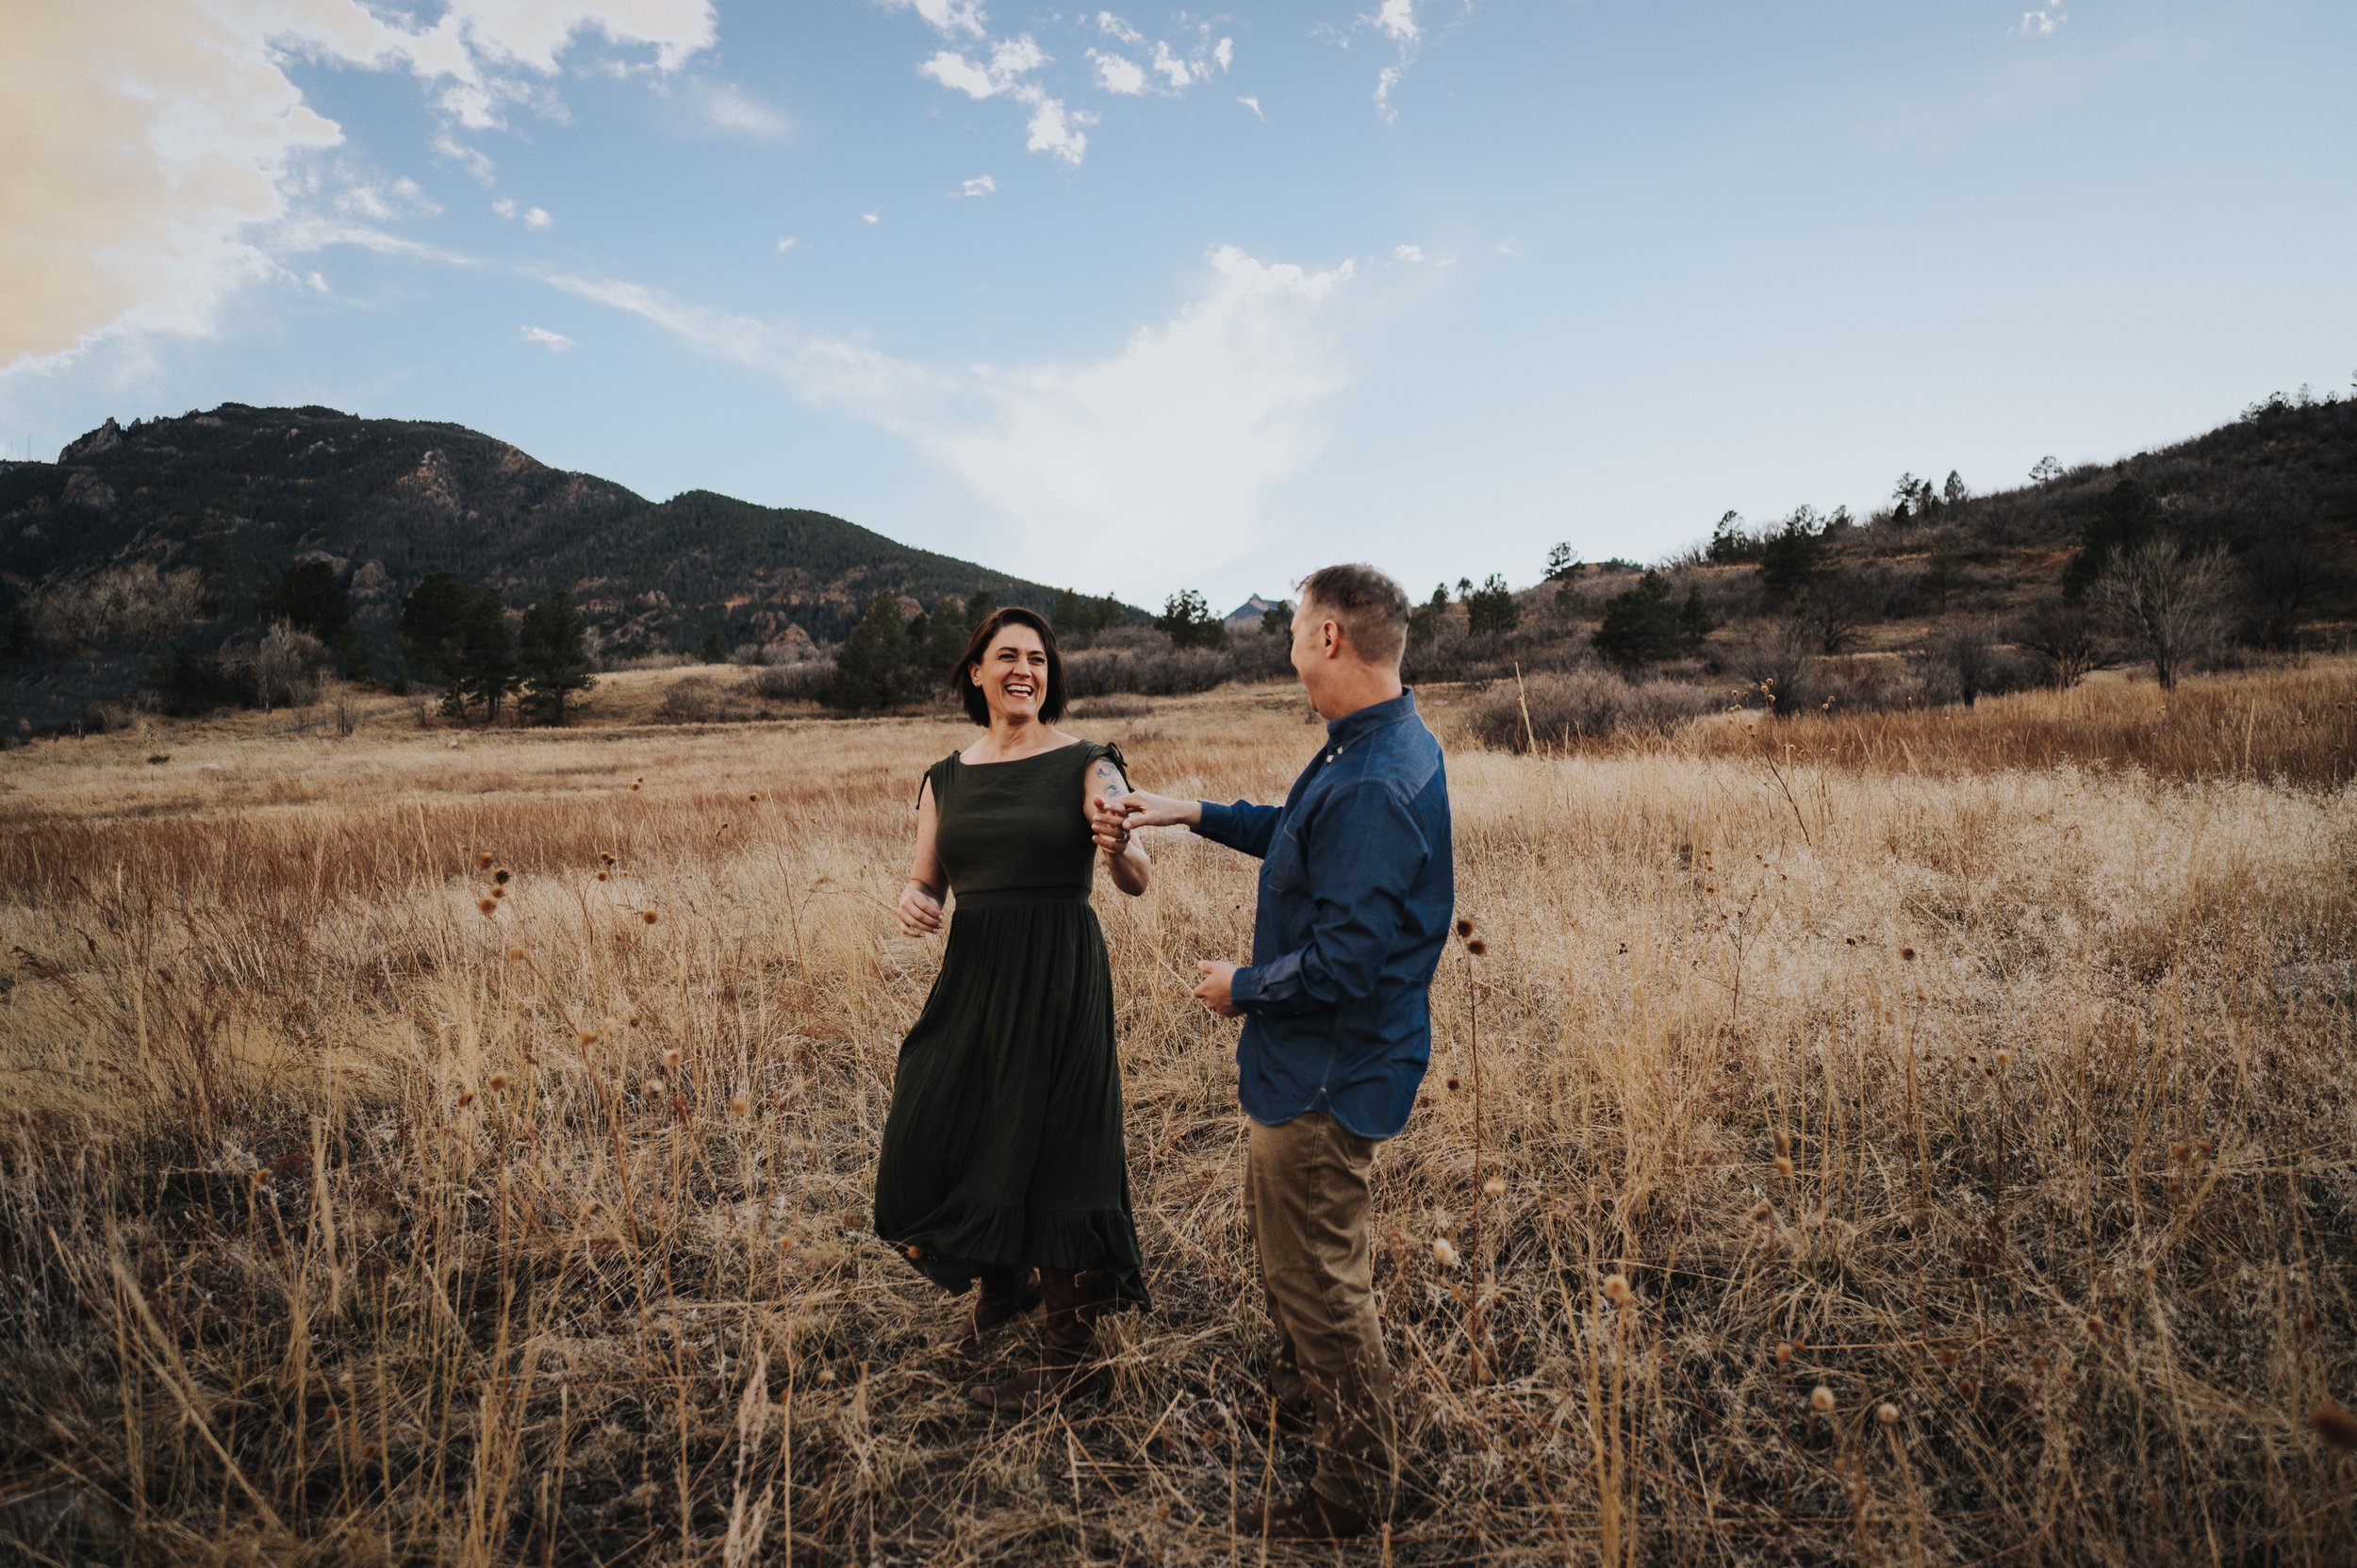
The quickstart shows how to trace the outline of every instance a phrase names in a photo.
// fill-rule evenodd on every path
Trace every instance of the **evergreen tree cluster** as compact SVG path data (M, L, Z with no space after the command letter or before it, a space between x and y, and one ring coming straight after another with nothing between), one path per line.
M526 718L561 726L573 697L594 686L586 619L567 590L555 589L525 611L512 626L502 591L497 586L473 584L453 571L437 571L423 578L402 602L397 633L410 676L443 688L443 712L459 718L479 708L486 722L495 722L511 697Z

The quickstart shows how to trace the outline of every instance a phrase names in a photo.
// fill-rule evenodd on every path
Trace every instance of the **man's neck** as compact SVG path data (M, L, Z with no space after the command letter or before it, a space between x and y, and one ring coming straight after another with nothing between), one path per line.
M1396 668L1368 669L1361 675L1357 673L1327 691L1319 706L1321 715L1329 723L1337 722L1362 709L1398 698L1406 690Z

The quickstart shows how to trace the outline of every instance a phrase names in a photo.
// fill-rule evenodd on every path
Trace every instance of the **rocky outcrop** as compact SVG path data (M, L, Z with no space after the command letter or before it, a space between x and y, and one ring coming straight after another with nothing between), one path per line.
M125 441L124 434L117 420L110 416L100 428L85 435L63 448L57 462L61 466L81 462L122 448Z

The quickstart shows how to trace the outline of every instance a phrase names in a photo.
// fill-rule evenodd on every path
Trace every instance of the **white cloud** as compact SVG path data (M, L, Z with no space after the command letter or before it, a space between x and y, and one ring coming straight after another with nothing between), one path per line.
M780 238L776 243L776 252L781 255L788 253L795 249L800 242L797 237L788 236Z
M1120 55L1092 49L1087 52L1096 68L1098 84L1104 91L1121 95L1142 95L1146 90L1146 75L1145 70L1133 61Z
M984 198L997 190L997 183L991 175L985 173L963 181L960 190L954 195L964 198Z
M1394 247L1394 257L1400 261L1412 264L1423 262L1426 258L1420 247L1413 244L1401 244Z
M1365 20L1385 37L1403 44L1414 43L1418 39L1419 31L1414 15L1414 0L1383 0L1378 11Z
M580 345L576 340L556 332L535 325L525 325L519 329L519 340L544 348L553 355L560 355Z
M1187 63L1172 54L1166 43L1157 41L1152 68L1166 80L1173 92L1183 91L1193 79L1193 73Z
M779 110L750 96L739 88L727 82L696 82L687 85L678 97L684 115L684 125L692 133L766 142L783 141L792 135L793 123Z
M502 196L493 201L491 207L495 214L503 219L512 220L518 213L518 204L514 198L509 196Z
M488 157L477 149L458 141L455 137L446 131L437 134L433 146L437 157L455 163L479 183L486 187L494 183L494 163Z
M1234 57L1233 38L1222 37L1218 41L1213 51L1213 58L1224 74L1231 67Z
M1144 42L1144 35L1122 19L1109 11L1099 11L1096 20L1101 32L1124 43L1137 44Z
M929 25L945 36L981 38L984 36L985 18L978 0L881 0L887 9L913 9Z
M1347 384L1335 312L1354 275L1349 262L1323 272L1263 263L1230 246L1211 252L1202 291L1164 322L1139 328L1101 358L1011 369L930 366L747 317L691 305L637 284L553 276L556 288L642 317L706 354L776 373L810 401L840 407L914 442L1023 531L1021 550L1001 556L1012 568L1052 582L1144 584L1207 572L1261 545L1283 525L1278 492L1305 471L1323 443L1322 405Z
M2051 35L2069 19L2067 13L2060 11L2038 10L2023 13L2019 30L2021 34L2033 36Z
M881 211L870 211L863 214L862 219L863 223L868 225L875 225L881 223Z
M286 71L298 57L338 67L405 71L426 83L443 115L463 128L491 126L519 103L556 107L546 88L565 49L584 32L652 53L651 69L668 73L714 41L712 0L448 0L431 27L371 0L110 0L109 5L43 4L11 7L7 49L15 71L0 101L0 144L41 154L11 160L0 192L0 369L72 353L107 332L208 333L228 295L253 281L288 275L276 258L321 231L301 220L315 197L313 159L343 140L340 127L310 107ZM487 183L491 164L445 129L434 149Z
M1265 122L1266 117L1257 96L1239 96L1236 101L1247 108L1257 117Z
M1074 127L1096 123L1096 115L1084 110L1068 110L1063 101L1050 96L1042 89L1028 84L1016 91L1015 96L1032 109L1027 124L1027 150L1049 152L1076 167L1084 157L1087 141L1085 133Z
M536 206L525 210L522 217L522 221L526 228L537 231L545 231L552 225L552 219L546 209Z
M338 210L375 222L393 222L407 218L437 216L442 210L409 176L401 176L386 187L363 182L350 186L338 192L336 200Z

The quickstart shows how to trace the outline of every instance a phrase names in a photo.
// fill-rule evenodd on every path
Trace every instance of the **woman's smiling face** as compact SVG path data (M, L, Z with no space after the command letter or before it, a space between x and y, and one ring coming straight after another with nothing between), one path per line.
M995 635L971 673L982 691L993 718L1019 721L1035 719L1047 694L1048 663L1046 649L1038 633L1030 627L1012 620Z

